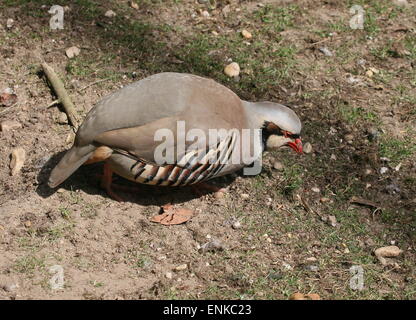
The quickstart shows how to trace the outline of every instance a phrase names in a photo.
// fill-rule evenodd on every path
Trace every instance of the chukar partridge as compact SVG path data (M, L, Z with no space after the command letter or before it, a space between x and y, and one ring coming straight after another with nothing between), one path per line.
M236 94L224 86L212 80L190 74L170 73L160 73L130 84L102 99L88 114L77 132L74 144L52 171L48 183L50 187L58 186L83 164L104 161L104 173L102 185L113 199L121 199L111 190L111 178L113 172L127 179L140 183L165 186L183 186L197 183L236 171L249 164L243 161L248 152L253 153L254 148L260 149L260 155L269 143L274 148L287 146L302 154L302 144L300 139L301 123L297 115L285 105L269 102L249 102L241 100ZM159 162L160 150L163 143L164 155L169 153L171 161ZM197 141L188 139L181 145L182 138L194 132L199 133ZM216 129L223 132L208 140L211 131ZM245 130L249 132L249 139L237 134Z

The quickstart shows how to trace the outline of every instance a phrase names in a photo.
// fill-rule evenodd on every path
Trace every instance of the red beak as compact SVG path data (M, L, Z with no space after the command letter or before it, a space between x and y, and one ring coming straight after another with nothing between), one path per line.
M301 139L297 138L296 140L295 138L295 142L288 142L287 145L291 148L298 153L302 154L303 152L302 143Z

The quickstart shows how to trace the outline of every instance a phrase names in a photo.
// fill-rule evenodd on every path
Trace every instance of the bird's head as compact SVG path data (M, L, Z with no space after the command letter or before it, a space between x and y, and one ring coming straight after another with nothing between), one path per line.
M268 149L277 149L284 146L288 146L298 153L302 153L302 143L300 135L301 131L301 121L294 111L283 105L270 102L259 102L254 104L256 113L257 122L262 123L263 142Z

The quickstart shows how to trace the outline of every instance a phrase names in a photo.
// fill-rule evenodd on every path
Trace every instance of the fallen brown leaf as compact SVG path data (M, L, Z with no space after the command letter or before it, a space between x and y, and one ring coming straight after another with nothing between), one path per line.
M317 294L313 293L304 295L304 294L298 292L293 294L289 297L289 300L321 300L320 296Z
M193 217L194 213L194 211L189 209L182 208L174 209L172 205L166 205L162 207L162 208L164 212L151 218L151 222L159 223L163 225L176 225L181 224L186 222Z

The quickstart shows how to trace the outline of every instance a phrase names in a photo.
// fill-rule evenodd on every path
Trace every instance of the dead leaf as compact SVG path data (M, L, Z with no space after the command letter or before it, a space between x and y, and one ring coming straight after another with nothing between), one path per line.
M161 206L164 212L151 218L151 222L159 223L163 225L176 225L181 224L186 222L193 217L194 213L194 211L189 209L182 208L174 209L172 205L168 204L170 205Z
M78 56L80 53L80 49L78 47L74 46L67 48L65 52L66 52L67 57L71 59L72 58Z
M18 173L19 173L22 168L26 157L26 153L24 149L20 148L14 148L11 154L10 170L11 168L11 175L14 176Z
M318 294L312 293L304 295L304 294L298 292L293 294L289 297L289 300L321 300L320 296Z
M0 95L0 105L5 107L9 107L16 103L17 101L17 95L15 94L10 94L5 92Z
M388 246L386 247L382 247L375 250L374 253L382 265L386 266L387 265L391 264L386 258L390 258L397 257L404 252L402 250L396 246Z

